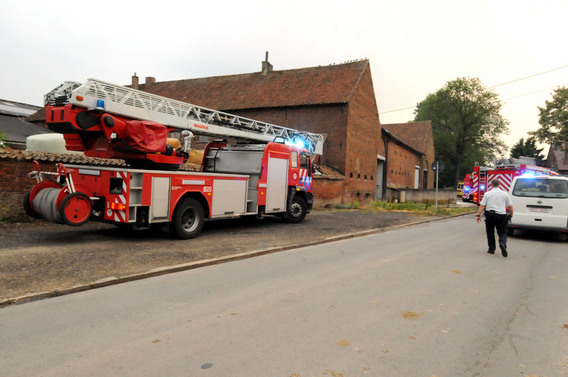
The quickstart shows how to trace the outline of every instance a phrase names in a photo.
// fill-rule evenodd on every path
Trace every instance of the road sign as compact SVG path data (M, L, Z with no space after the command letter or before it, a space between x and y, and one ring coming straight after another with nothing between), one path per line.
M432 170L435 171L441 172L444 170L445 166L444 162L440 161L436 161L432 163Z

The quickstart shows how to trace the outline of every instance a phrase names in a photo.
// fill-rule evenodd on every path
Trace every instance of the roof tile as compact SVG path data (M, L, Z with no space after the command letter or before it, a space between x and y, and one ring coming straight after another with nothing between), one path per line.
M327 104L348 103L362 75L369 64L368 59L355 62L335 65L277 71L272 71L265 75L261 73L254 73L183 80L158 82L139 85L139 89L151 93L210 108L221 110L229 110Z
M431 128L431 121L422 121L420 122L392 124L382 124L381 126L401 141L415 150L422 153L427 153L427 143L429 131Z

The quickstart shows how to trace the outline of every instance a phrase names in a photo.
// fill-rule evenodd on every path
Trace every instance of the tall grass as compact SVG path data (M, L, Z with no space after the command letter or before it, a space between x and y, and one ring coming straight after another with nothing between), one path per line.
M435 202L431 201L427 202L413 202L397 203L385 201L372 201L365 203L361 203L357 201L354 201L350 204L343 204L334 206L335 209L355 209L365 211L397 211L410 212L417 215L432 216L447 216L473 212L477 209L474 207L459 207L451 206L446 202L442 203L438 201L438 208L436 209Z

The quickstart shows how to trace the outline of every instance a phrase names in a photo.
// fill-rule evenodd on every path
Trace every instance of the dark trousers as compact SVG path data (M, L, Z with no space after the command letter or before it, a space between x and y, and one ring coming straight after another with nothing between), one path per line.
M498 234L499 242L505 245L507 244L507 237L506 228L508 221L507 215L502 215L494 213L486 212L485 217L485 223L488 245L489 248L488 251L496 251L495 232L495 228Z

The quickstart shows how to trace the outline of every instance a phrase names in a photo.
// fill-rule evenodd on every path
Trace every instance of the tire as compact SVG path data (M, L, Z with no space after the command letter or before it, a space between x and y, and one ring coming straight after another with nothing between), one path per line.
M305 200L301 197L295 196L292 200L287 210L286 217L287 222L292 223L300 223L305 217L307 213L307 205Z
M73 226L79 226L85 224L90 219L92 211L92 203L90 197L84 193L80 192L76 192L66 196L61 202L59 206L59 212L63 221L67 224Z
M181 239L188 239L195 238L202 230L204 223L204 211L202 205L195 199L188 198L183 200L176 206L170 226L171 233Z

